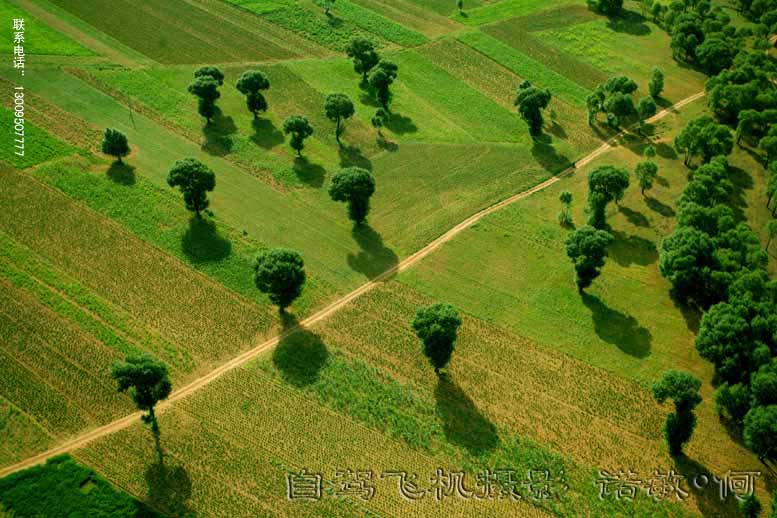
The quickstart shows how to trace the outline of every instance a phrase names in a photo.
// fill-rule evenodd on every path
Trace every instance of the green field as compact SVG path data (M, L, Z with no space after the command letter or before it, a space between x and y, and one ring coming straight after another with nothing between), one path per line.
M634 500L600 496L602 471L636 470L641 476L717 477L729 471L761 471L755 491L765 508L777 478L745 445L738 427L721 419L714 403L713 368L694 348L702 314L675 301L658 267L662 242L677 226L678 202L691 174L673 141L690 120L710 113L703 97L664 112L642 132L587 125L587 98L604 80L623 73L639 83L634 101L645 95L654 67L664 71L666 87L656 102L661 110L704 90L706 75L672 59L671 36L628 1L624 13L607 18L588 9L583 0L464 0L462 13L453 0L335 0L326 13L327 0L0 0L10 54L10 18L27 19L29 64L23 76L7 62L0 66L0 85L7 90L24 85L26 156L14 155L12 96L1 103L0 125L9 129L0 153L0 471L0 511L0 516L73 516L502 517L739 516L734 496L721 501L716 485L655 499L642 492ZM587 218L588 174L602 164L628 168L631 184L621 201L607 205L607 227L614 236L603 271L590 288L578 292L564 242ZM118 392L111 365L139 352L158 358L168 367L174 396L157 406L159 436L140 421L130 395ZM684 369L703 381L696 429L682 456L671 456L662 429L672 404L657 404L650 387L669 369ZM729 158L735 216L768 243L767 175L760 150L736 145ZM257 289L253 271L256 254L275 246L293 249L303 256L306 281L301 295L283 312ZM438 302L453 303L462 318L451 363L436 376L411 325L417 309ZM399 69L382 126L373 126L379 98L343 51L354 37L366 38ZM377 185L365 224L355 225L328 192L335 172L346 167L364 168ZM214 171L216 181L201 219L185 208L180 191L167 185L174 161L194 157ZM225 76L211 121L204 120L187 88L202 65L216 65ZM553 94L534 138L514 102L524 80ZM267 109L253 116L235 83L249 69L268 76ZM356 108L339 140L324 107L329 93L345 93ZM649 143L655 145L658 176L653 187L642 195L633 172ZM305 115L314 129L298 157L282 127L288 116ZM100 151L102 134L109 126L126 134L130 150L120 163ZM291 477L320 474L322 494L307 500L291 499ZM342 483L349 470L371 473L369 497ZM509 470L520 479L521 498L508 496L509 484L483 470ZM571 191L573 227L559 225L562 191ZM407 471L415 498L402 495L396 475ZM440 476L461 471L459 493ZM550 494L529 479L546 472ZM777 273L773 244L768 269Z

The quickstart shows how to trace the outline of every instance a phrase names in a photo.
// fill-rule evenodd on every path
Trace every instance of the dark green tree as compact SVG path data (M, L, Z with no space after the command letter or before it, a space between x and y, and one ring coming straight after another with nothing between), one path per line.
M329 194L332 200L340 202L346 202L348 207L349 218L359 225L365 221L369 211L369 201L375 190L375 182L373 177L367 170L357 167L348 167L338 171L333 175L329 190Z
M205 210L209 205L207 194L215 188L215 174L208 166L193 158L184 158L176 161L170 170L166 181L170 187L178 187L182 194L187 209L195 212L197 217L201 219L201 211Z
M772 405L768 406L756 406L749 411L744 421L744 432L743 432L745 443L761 460L766 459L774 459L777 455L777 405Z
M219 82L209 75L201 75L195 79L195 81L188 86L188 91L198 98L198 113L210 123L215 113L215 101L221 96L218 90Z
M380 59L373 42L365 38L359 37L352 39L346 48L346 54L353 59L354 71L362 75L362 80L366 83L368 74L378 63Z
M655 101L650 97L644 97L640 99L637 107L637 111L639 119L639 124L640 132L644 132L645 122L652 117L657 113L657 107Z
M341 145L340 138L342 128L342 121L353 116L355 112L354 104L347 95L340 93L332 93L327 96L325 102L325 112L328 119L336 123L336 141Z
M384 109L388 111L391 98L390 88L398 74L398 69L397 65L390 61L382 59L374 68L370 73L368 81L370 85L374 90L377 100Z
M219 86L223 85L224 78L224 74L218 68L214 66L204 66L197 70L194 74L195 78L205 77L209 77L213 79L217 82Z
M664 75L662 71L658 68L654 68L652 72L651 78L648 86L650 95L655 99L660 98L664 88Z
M637 164L635 171L635 177L636 175L643 197L646 190L651 189L657 176L658 168L654 162L647 160L648 161L643 161Z
M310 123L304 116L297 115L293 115L284 120L283 125L283 132L286 134L291 134L290 146L296 151L298 156L301 156L301 152L304 147L304 140L313 134L314 130Z
M116 129L107 128L104 133L103 139L101 145L101 149L104 154L116 157L118 163L122 164L122 157L128 155L130 150L127 138L122 132Z
M710 116L703 116L689 122L675 139L675 148L685 154L684 164L689 166L694 156L701 156L704 164L717 156L727 156L733 150L733 138L730 131L725 125L719 124Z
M595 12L609 16L615 16L621 13L623 6L623 0L586 0L589 8Z
M271 302L279 307L281 313L285 312L285 308L301 295L306 278L303 259L297 251L281 248L275 248L262 251L254 260L254 281L257 288L263 293L267 294Z
M579 293L590 286L595 278L599 276L607 255L607 248L614 240L613 236L608 232L589 226L584 226L570 234L566 242L566 253L573 263L576 273L576 281Z
M424 354L434 368L436 374L440 375L440 369L444 368L449 362L453 353L458 329L462 323L457 311L452 305L444 303L438 303L419 309L411 323L416 334L422 341Z
M547 89L541 89L531 85L529 81L524 81L520 86L518 90L514 105L518 107L518 111L523 119L529 127L530 134L534 139L542 134L543 120L542 111L549 105L551 98L551 92Z
M695 48L696 60L703 71L711 76L716 75L723 70L729 68L733 62L737 50L727 38L720 36L713 36L707 38Z
M383 108L378 108L375 113L371 119L371 123L373 127L377 130L378 137L383 138L382 129L385 125L389 115Z
M696 424L696 418L693 411L702 399L699 391L701 387L701 381L692 375L681 371L671 370L666 372L663 378L652 387L654 397L660 404L668 400L673 400L675 407L675 412L668 415L664 428L665 437L671 454L675 456L682 454L683 447L690 439Z
M157 435L159 429L155 412L155 408L158 402L167 399L172 390L172 386L167 367L164 363L147 354L127 356L126 361L115 362L111 370L111 377L118 382L118 391L122 393L127 391L138 409L149 413L142 417L143 422L151 425L152 431Z
M559 214L558 219L560 224L566 226L573 226L573 221L570 209L573 197L571 192L565 190L560 193L559 199L562 204L562 209Z
M602 229L606 223L604 216L604 212L608 203L615 201L616 203L623 198L625 191L629 185L629 174L627 170L613 166L600 166L589 174L588 178L589 192L589 224L596 228Z
M719 414L735 422L740 423L750 409L751 397L749 389L747 385L742 383L738 383L731 385L724 383L718 387L715 393L715 400L717 409Z
M246 97L246 104L249 111L253 114L254 118L257 118L257 112L262 111L266 111L268 107L267 101L261 91L266 90L270 88L270 83L266 75L262 72L258 70L250 70L244 72L238 80L235 87Z

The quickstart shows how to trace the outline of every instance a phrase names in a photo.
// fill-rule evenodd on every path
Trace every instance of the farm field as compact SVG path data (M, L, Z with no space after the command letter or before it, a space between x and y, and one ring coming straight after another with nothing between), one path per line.
M725 239L749 243L748 268L771 279L777 272L773 166L768 117L773 83L714 93L700 53L679 50L667 12L651 15L633 0L609 15L581 0L147 0L0 0L6 59L0 66L0 126L8 128L0 160L0 516L279 516L298 517L399 516L654 517L742 516L744 495L754 494L768 516L777 484L770 431L759 444L733 409L771 410L769 387L757 391L755 371L777 353L769 310L771 286L760 289L729 249L713 250L715 282L735 278L749 312L736 334L720 322L715 344L741 369L742 401L718 399L722 367L702 357L695 344L716 312L692 297L683 303L665 268L668 241L690 225L743 225ZM740 30L716 33L730 48L713 48L721 62L743 48L754 68L775 69L752 11L714 1L714 8L686 6L706 20L723 8ZM603 198L604 265L589 287L570 261L569 238L582 235ZM726 154L725 179L703 187L732 213L688 213L689 183L700 183L699 163ZM692 375L688 392L659 403L655 385L672 369ZM627 170L628 188L595 194L595 177L606 165ZM13 19L24 17L26 64L13 66ZM755 91L760 123L737 128L738 107ZM364 76L350 54L361 38L378 56ZM640 187L636 167L648 159L658 167L655 180ZM598 88L620 74L635 81L626 94ZM692 430L678 452L667 429L671 422ZM740 472L752 477L752 484L719 489L719 482ZM701 119L717 126L703 138L690 132ZM650 101L656 105L641 124L633 107ZM722 288L721 307L740 292ZM734 357L729 341L753 350ZM655 69L662 72L663 87L655 94ZM560 214L569 195L568 224ZM718 27L709 18L699 34Z

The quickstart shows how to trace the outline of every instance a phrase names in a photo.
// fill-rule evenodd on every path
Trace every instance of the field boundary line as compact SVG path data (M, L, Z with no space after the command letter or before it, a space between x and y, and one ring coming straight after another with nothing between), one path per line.
M201 377L191 382L173 393L169 398L158 405L159 411L192 394L228 372L246 363L252 359L276 346L280 342L295 332L324 320L355 299L417 263L447 242L485 217L533 194L548 188L611 149L614 142L629 132L629 127L612 136L600 146L564 170L533 187L497 202L473 214L444 233L419 250L369 281L278 335L240 354ZM0 478L30 467L43 463L52 457L66 453L84 446L93 441L128 427L138 421L143 413L138 411L77 436L56 447L9 466L0 469ZM706 93L703 91L686 98L668 107L646 121L650 123L655 122L670 114L676 113L678 109L703 97Z

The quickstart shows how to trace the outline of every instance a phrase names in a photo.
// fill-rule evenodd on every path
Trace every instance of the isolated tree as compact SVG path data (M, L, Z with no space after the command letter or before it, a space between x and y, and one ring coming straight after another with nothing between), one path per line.
M201 75L195 79L195 81L189 85L188 90L190 93L198 98L198 113L210 123L215 113L215 101L221 96L218 90L219 82L210 75Z
M126 361L116 362L111 369L111 376L118 382L118 391L122 393L128 392L137 408L148 413L142 417L143 422L151 425L152 430L156 435L159 429L157 419L154 410L158 402L167 399L171 392L172 386L167 367L164 363L147 354L127 356Z
M745 518L758 518L763 510L762 505L755 495L751 493L739 501L739 506L740 510Z
M330 16L332 7L334 6L335 0L322 0L323 5L324 9L325 15Z
M597 228L602 228L606 225L605 216L605 211L607 204L613 201L617 202L623 198L625 190L629 185L629 174L627 170L613 166L601 166L589 174L588 180L589 188L589 224Z
M562 204L562 209L559 214L558 219L560 224L566 226L572 226L573 222L570 210L571 204L573 197L571 191L564 191L560 192L559 199Z
M238 80L235 87L246 97L246 104L249 111L253 114L254 118L257 118L257 112L261 111L263 112L267 110L268 106L267 102L261 91L269 89L270 83L266 75L262 72L258 70L250 70L244 72Z
M215 174L208 166L193 158L184 158L176 161L170 170L166 181L170 187L178 187L182 194L187 209L196 213L197 218L201 218L201 211L205 210L209 205L207 194L215 188Z
M673 400L676 410L668 415L664 428L665 437L671 454L675 456L682 454L683 447L690 439L696 424L696 418L693 411L702 399L699 391L701 387L701 381L692 375L681 371L671 370L666 372L663 378L652 387L654 397L659 403L663 403L667 400Z
M566 242L566 250L568 257L572 260L576 273L576 282L579 292L590 286L595 278L599 276L607 255L607 248L614 240L613 236L608 232L589 226L584 226L570 234Z
M514 103L518 108L518 112L529 127L529 132L534 139L542 134L543 120L542 110L546 109L551 99L551 92L547 89L541 89L531 85L530 81L524 81L520 86Z
M657 155L657 151L655 146L651 144L647 146L646 146L643 152L644 156L649 159L653 158Z
M108 155L115 157L120 165L122 162L122 157L127 156L130 150L127 138L122 132L116 129L107 128L104 133L103 139L101 145L102 152Z
M463 0L457 0L456 4L459 11L459 14L463 14L464 3Z
M397 65L390 61L382 59L374 68L370 73L368 81L370 85L374 89L377 100L384 109L389 110L389 103L391 99L390 87L398 75L398 69Z
M756 406L749 411L744 421L744 430L743 432L745 443L761 460L766 459L773 459L777 457L777 405L772 405L768 406Z
M213 79L217 82L219 86L223 85L224 78L224 74L217 67L213 66L204 66L197 70L194 74L195 78L205 77L209 77Z
M346 48L346 54L353 59L354 71L362 75L362 80L366 83L368 74L378 63L380 59L373 42L365 38L359 37L352 39Z
M314 130L308 120L303 116L297 115L293 115L284 120L283 125L283 132L286 134L291 134L290 146L296 151L298 156L301 156L301 152L304 147L304 140L313 134Z
M655 99L660 98L664 88L664 75L662 71L658 68L654 68L652 72L651 78L648 86L650 95Z
M338 171L333 175L329 190L329 194L332 200L347 203L349 218L359 225L365 221L369 211L369 201L375 190L375 182L373 177L367 170L357 167L348 167Z
M640 132L644 132L645 121L649 119L655 115L657 111L657 107L655 101L650 97L644 97L640 99L637 107L637 111L639 119L639 124Z
M306 278L303 259L298 252L283 248L275 248L262 251L254 260L254 281L257 288L263 293L267 294L271 302L279 307L281 314L297 298L301 295Z
M434 368L436 374L440 375L440 369L444 368L449 362L453 353L458 329L462 323L457 311L452 305L444 303L437 303L427 307L419 308L411 324L417 335L422 341L424 354Z
M614 16L620 14L623 8L624 0L587 0L587 4L590 9L598 13L608 16Z
M328 119L336 123L336 131L335 133L338 144L341 144L340 139L342 128L342 121L353 116L355 112L354 104L347 95L340 93L332 93L327 96L325 102L325 112Z
M636 175L643 197L646 190L651 189L657 176L658 166L653 162L648 160L638 163L635 169L635 177Z

